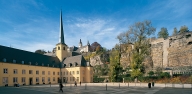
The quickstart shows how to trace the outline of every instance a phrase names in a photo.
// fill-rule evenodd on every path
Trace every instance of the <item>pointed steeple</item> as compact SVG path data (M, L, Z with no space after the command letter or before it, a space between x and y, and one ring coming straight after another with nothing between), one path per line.
M81 40L80 38L80 43L82 43Z
M60 18L60 32L59 43L65 44L64 37L63 25L62 16L62 11L61 9Z
M80 38L79 47L82 47L82 42Z

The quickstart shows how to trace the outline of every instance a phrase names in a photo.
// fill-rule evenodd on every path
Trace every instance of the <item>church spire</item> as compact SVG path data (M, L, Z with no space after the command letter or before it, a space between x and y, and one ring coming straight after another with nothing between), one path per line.
M61 9L60 18L60 32L59 43L65 44L64 37L63 25L62 16L62 11Z
M79 47L82 47L82 42L80 38Z

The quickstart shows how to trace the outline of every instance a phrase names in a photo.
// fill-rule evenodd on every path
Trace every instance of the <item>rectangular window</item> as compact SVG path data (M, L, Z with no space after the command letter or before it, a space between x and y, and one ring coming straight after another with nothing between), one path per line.
M42 71L42 75L45 75L45 71Z
M71 77L73 78L73 81L75 81L75 77Z
M3 84L8 84L8 77L3 77Z
M70 70L70 74L71 76L71 72Z
M77 81L79 81L79 77L77 77Z
M68 72L66 72L66 75L68 75Z
M63 75L65 75L65 72L63 72Z
M59 71L58 74L59 76Z
M53 81L55 81L55 77L53 77Z
M36 71L36 74L39 75L39 71Z
M73 76L75 74L74 70L73 72Z
M50 75L50 71L48 71L48 75Z
M83 78L83 83L85 80L83 76Z
M39 82L39 78L37 76L36 78L36 82L38 83Z
M17 69L14 69L13 72L15 74L17 74Z
M22 74L25 74L27 72L24 70L22 70Z
M50 82L50 77L48 77L48 82Z
M4 70L3 68L3 73L6 74L8 73L8 69L6 67Z
M77 74L79 74L79 71L77 71Z
M21 82L24 83L25 83L25 77L22 77Z
M42 81L44 84L45 80L45 77L42 77Z
M29 69L29 74L34 74L32 72L34 71L30 70Z
M17 77L13 77L13 83L17 83Z
M72 81L72 77L70 77L70 81Z
M55 75L55 72L53 72L53 75Z

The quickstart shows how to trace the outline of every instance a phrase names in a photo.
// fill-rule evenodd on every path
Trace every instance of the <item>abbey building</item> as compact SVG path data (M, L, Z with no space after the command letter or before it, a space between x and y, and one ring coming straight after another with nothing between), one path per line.
M88 83L93 82L93 70L92 66L90 66L89 62L86 61L83 56L78 53L74 51L69 51L69 47L65 44L62 18L62 13L61 11L60 18L60 32L59 43L57 43L55 48L55 52L50 54L44 55L13 48L2 46L0 44L0 86L5 86L3 85L12 86L15 84L25 85L44 84L50 84L48 83L55 84L61 82L70 83L74 83L74 81L85 83Z

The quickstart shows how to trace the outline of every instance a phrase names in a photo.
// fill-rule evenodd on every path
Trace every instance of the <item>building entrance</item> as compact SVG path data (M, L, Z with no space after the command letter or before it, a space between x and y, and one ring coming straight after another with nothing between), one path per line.
M32 84L33 79L31 78L29 78L29 85L33 85Z

